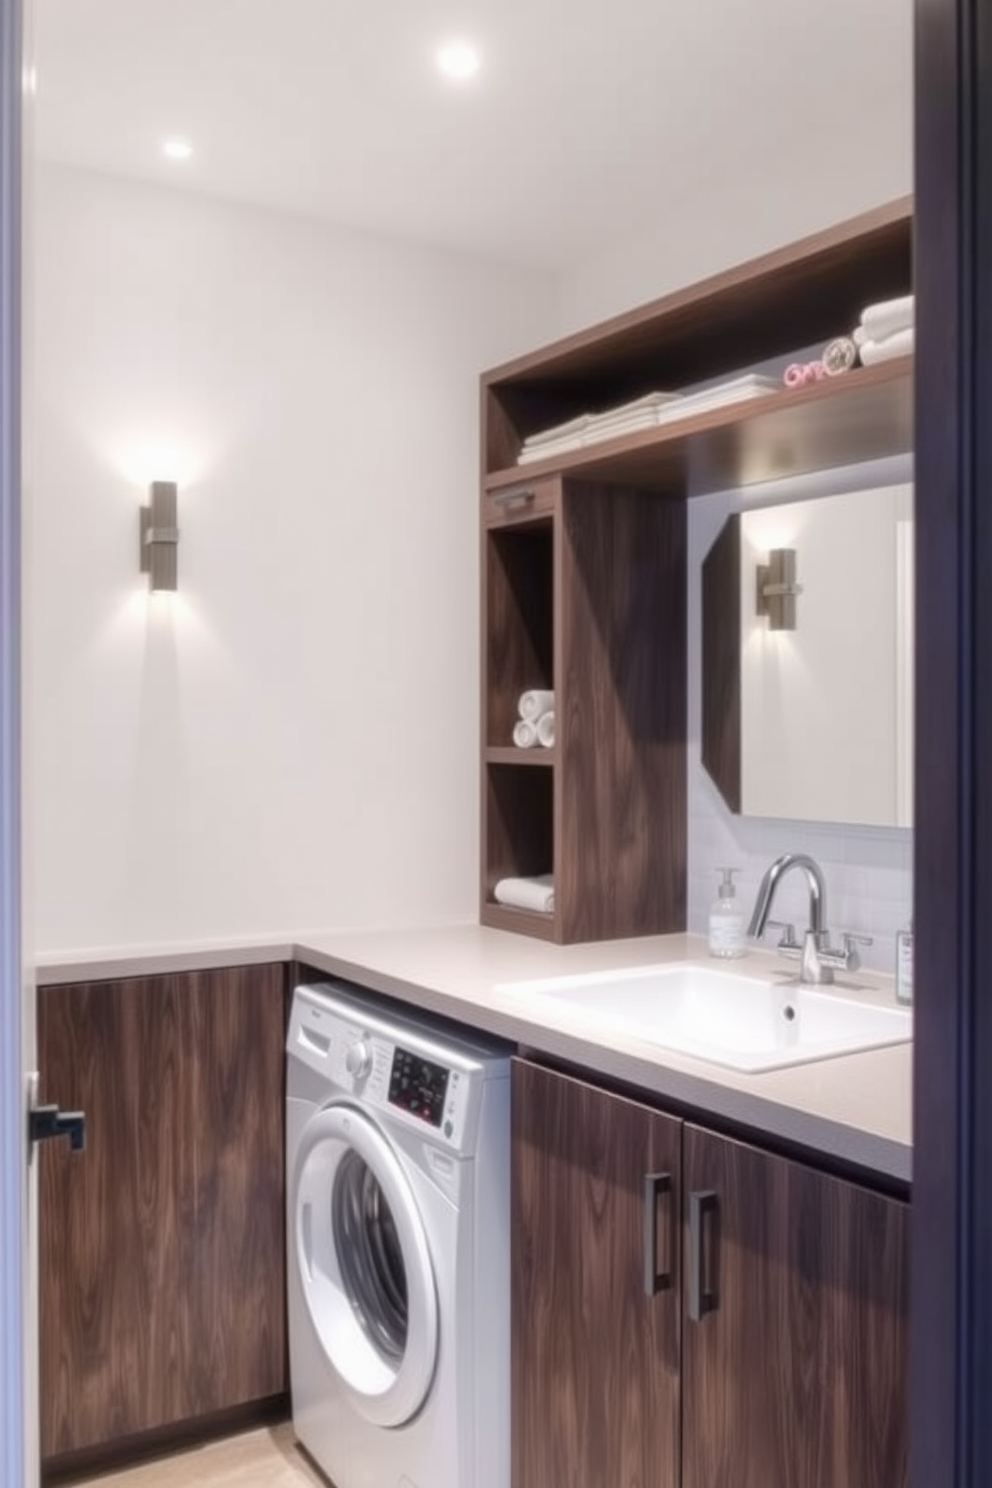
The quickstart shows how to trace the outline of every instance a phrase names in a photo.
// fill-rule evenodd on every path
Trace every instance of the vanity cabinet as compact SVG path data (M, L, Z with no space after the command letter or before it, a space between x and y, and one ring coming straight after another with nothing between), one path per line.
M681 1187L681 1122L642 1105L518 1060L512 1073L512 1488L603 1488L603 1484L643 1484L655 1488L676 1488L679 1483L681 1272L678 1219Z
M86 1111L88 1144L80 1155L53 1141L39 1147L40 1213L41 1442L48 1467L138 1436L283 1395L287 1388L284 1295L283 1082L286 968L266 966L40 988L38 994L38 1040L42 1098Z
M912 448L912 359L903 358L641 428L532 460L526 438L577 416L616 408L653 392L680 392L761 366L779 370L798 353L852 330L866 304L911 291L912 202L903 199L496 368L482 376L482 804L481 921L565 943L685 929L685 497L902 453ZM515 749L511 736L520 692L533 688L555 689L557 742L554 751ZM551 873L554 879L555 911L545 915L498 905L493 892L499 878Z
M899 1488L907 1482L908 1325L908 1204L529 1062L516 1061L513 1070L513 1488L636 1482L658 1488L880 1488Z

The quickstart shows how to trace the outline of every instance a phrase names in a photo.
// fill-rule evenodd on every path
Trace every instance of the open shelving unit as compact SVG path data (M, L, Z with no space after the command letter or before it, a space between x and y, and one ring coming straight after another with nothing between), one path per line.
M584 412L605 410L656 390L676 391L731 377L851 331L865 305L912 290L912 202L905 198L494 369L482 377L482 821L481 918L484 923L565 942L671 931L685 928L686 622L685 497L898 454L912 448L912 358L904 358L705 412L522 465L517 460L527 436ZM531 686L555 689L557 746L551 751L514 749L512 731L519 694ZM553 872L556 906L551 916L509 910L492 899L499 877Z

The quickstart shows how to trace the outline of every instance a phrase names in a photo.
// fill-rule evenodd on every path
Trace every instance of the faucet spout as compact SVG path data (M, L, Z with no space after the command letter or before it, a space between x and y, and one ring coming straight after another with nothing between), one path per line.
M809 931L818 938L824 934L826 923L826 890L822 872L815 860L806 854L798 853L786 853L774 861L763 876L748 929L748 935L757 938L762 937L771 909L776 890L782 878L792 869L799 869L806 878L809 894Z

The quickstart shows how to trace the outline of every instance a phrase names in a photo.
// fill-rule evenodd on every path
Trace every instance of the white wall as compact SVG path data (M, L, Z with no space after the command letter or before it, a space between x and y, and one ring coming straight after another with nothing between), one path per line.
M275 215L46 166L37 173L37 492L34 512L37 946L42 951L329 927L474 918L477 894L478 526L478 370L549 337L555 305L546 278ZM152 477L180 481L179 594L150 596L137 571L138 508Z
M784 121L779 151L753 155L718 179L700 179L692 195L660 203L656 221L607 252L575 261L561 281L561 335L643 303L899 197L912 191L912 148L910 11L908 7L904 57L893 59L893 74L885 81L886 108L875 115L835 114L833 128L819 138L799 121ZM689 135L671 148L691 148ZM832 107L843 111L846 105L838 100ZM843 128L852 139L845 145Z
M913 635L912 615L899 610L900 533L912 520L913 489L908 485L830 493L820 498L747 508L740 518L741 750L741 802L745 814L893 826L911 826L911 813L904 814L899 766L912 717L904 714L898 664L900 635ZM797 556L798 595L794 630L774 631L756 608L756 570L779 547L792 548ZM791 498L791 483L782 483Z

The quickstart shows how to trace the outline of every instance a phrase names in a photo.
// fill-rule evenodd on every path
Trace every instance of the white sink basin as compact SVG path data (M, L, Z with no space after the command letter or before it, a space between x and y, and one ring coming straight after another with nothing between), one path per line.
M576 1025L593 1032L625 1034L703 1060L752 1072L784 1067L911 1040L913 1019L908 1009L872 1005L845 994L843 989L827 990L714 967L683 962L614 971L502 984L497 990L549 1011L566 1009Z

